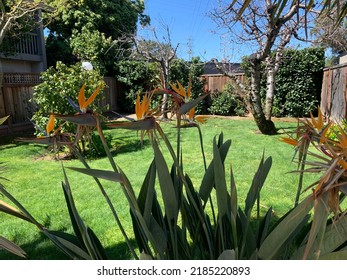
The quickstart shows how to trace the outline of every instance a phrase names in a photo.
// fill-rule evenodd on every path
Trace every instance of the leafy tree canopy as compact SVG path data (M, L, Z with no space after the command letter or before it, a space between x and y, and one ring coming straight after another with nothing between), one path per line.
M110 75L114 75L113 65L113 61L117 60L119 52L119 46L113 42L122 35L133 34L136 30L138 20L143 24L149 23L149 17L143 14L144 8L144 0L138 0L134 1L126 0L71 0L48 0L52 6L57 7L57 16L47 23L50 33L47 39L47 54L49 58L48 65L55 65L57 60L61 60L66 63L70 61L87 60L93 62L93 65L106 74ZM65 55L70 52L70 55ZM49 54L54 53L54 55Z

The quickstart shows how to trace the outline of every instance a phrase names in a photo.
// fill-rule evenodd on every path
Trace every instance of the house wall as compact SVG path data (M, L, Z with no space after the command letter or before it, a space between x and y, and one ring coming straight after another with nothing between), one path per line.
M345 56L341 56L339 59L339 64L343 64L347 63L347 55L343 55Z
M39 61L39 62L28 61L13 59L1 59L1 71L4 73L39 73L46 70L43 62Z

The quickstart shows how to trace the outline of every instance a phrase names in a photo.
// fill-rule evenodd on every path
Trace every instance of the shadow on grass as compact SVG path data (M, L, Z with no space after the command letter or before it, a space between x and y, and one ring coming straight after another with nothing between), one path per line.
M113 155L129 153L138 151L149 146L151 142L147 139L143 140L142 142L138 139L133 139L133 137L124 137L121 139L116 139L113 141L111 151Z
M20 246L27 254L27 260L69 260L70 258L57 248L47 237L42 234L39 234L37 239L32 242L27 243ZM106 254L109 260L128 260L133 258L127 245L125 242L119 242L113 246L105 248ZM4 250L0 250L0 260L23 260L23 259ZM136 248L136 244L135 240L130 240L132 246Z
M108 145L111 152L113 156L120 154L123 154L135 152L147 147L150 145L149 139L144 139L141 143L140 136L135 135L130 135L126 136L116 137L113 135L106 135ZM13 137L9 136L5 138L7 139L0 138L0 151L5 150L22 147L27 147L33 150L33 153L42 158L42 153L45 155L52 155L52 159L54 155L53 151L51 151L50 146L37 144L28 142L22 142L15 139L19 137ZM92 149L83 152L83 156L88 159L98 159L106 157L104 149L99 137L93 137L93 142L91 143ZM63 158L64 160L75 159L77 158L70 154L70 155ZM36 149L43 149L43 152L37 154ZM30 135L29 138L34 136Z

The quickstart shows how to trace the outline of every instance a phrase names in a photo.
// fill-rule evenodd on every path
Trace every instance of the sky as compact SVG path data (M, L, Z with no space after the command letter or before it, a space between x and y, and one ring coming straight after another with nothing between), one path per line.
M214 58L221 60L224 58L231 58L235 62L239 62L242 56L251 54L251 50L228 44L227 40L220 34L216 34L217 26L209 14L217 4L217 0L145 0L145 13L151 17L151 27L155 28L157 33L165 34L163 26L167 26L170 30L171 40L174 47L179 44L177 55L181 58L188 60L193 56L199 56L204 61L208 61ZM146 38L150 37L152 32L140 28L137 36ZM164 37L158 36L160 41Z
M145 14L149 15L151 19L151 27L155 29L158 34L159 41L167 34L162 26L167 26L170 31L172 45L175 47L179 44L177 56L189 61L191 57L198 56L204 61L208 61L215 57L220 61L223 59L234 62L240 62L242 57L254 53L255 49L251 50L251 46L242 44L232 44L225 33L219 29L209 14L217 7L218 0L145 0ZM153 32L139 28L138 31L138 36L149 40ZM293 40L290 45L299 48L307 46L307 44Z

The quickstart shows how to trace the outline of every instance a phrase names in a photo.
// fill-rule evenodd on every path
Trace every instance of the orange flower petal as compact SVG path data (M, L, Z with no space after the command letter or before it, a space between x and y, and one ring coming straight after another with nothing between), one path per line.
M78 101L80 109L82 109L85 102L85 85L84 83L80 90L78 96Z
M149 112L149 108L152 96L153 96L154 92L150 93L152 94L145 94L141 103L140 99L140 95L138 95L136 100L135 107L135 113L138 121L144 118Z
M101 86L101 82L98 87L97 87L93 93L88 99L89 100L85 101L82 108L85 108L86 109L95 99L100 90Z
M327 136L327 135L332 124L333 123L328 123L328 124L323 131L320 139L320 144L323 144L329 136Z
M318 117L317 128L320 132L322 130L323 126L323 117L322 112L319 106L318 108Z
M177 87L174 85L170 83L170 85L175 92L185 98L187 97L186 91L185 90L181 83L178 81L177 80L178 87Z
M195 120L200 123L205 123L208 117L206 116L197 116L196 115Z
M48 136L50 133L54 128L55 121L55 117L52 115L50 115L47 125L46 126L46 130Z
M195 111L195 107L194 107L190 109L189 114L189 120L193 121L194 119Z
M298 141L296 139L284 137L281 137L280 141L286 143L290 145L296 146L298 145Z
M342 167L343 169L347 170L347 162L343 160L340 160L339 163Z
M142 109L140 101L140 95L138 94L135 105L135 111L137 119L138 120L142 118Z

